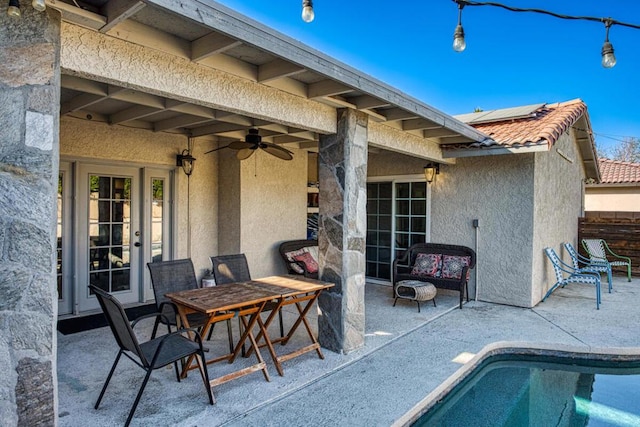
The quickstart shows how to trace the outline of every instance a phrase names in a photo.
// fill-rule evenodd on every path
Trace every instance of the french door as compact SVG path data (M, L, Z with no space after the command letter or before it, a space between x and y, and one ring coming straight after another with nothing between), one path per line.
M79 286L78 301L80 311L98 308L98 303L87 285L94 285L107 292L115 294L123 304L141 301L140 276L141 223L140 218L140 170L135 168L82 165L78 169L77 183L78 193L78 208L77 213L78 225L77 254Z
M386 282L391 280L393 259L401 254L410 246L416 243L427 241L430 233L428 218L429 208L428 187L424 180L407 180L372 182L367 183L367 209L366 276L370 279Z
M125 304L145 302L154 299L149 275L145 266L147 262L172 258L172 220L171 197L173 186L173 171L166 169L96 165L61 161L58 185L57 270L58 309L60 315L77 314L98 309L97 301L89 288L89 283L116 295Z

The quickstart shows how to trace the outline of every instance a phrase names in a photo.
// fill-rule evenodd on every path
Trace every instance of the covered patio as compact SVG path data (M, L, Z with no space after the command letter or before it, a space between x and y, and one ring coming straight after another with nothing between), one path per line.
M592 287L576 285L559 289L546 301L531 309L471 301L461 310L457 308L457 295L439 291L436 308L427 303L419 314L416 305L405 301L393 307L389 287L371 284L366 285L366 335L364 347L345 356L325 350L325 359L321 360L312 353L285 363L285 376L278 377L266 353L268 368L272 373L271 382L266 382L260 374L251 375L215 388L217 404L210 407L197 372L178 384L170 368L154 371L131 425L140 426L173 425L189 426L248 425L314 425L391 425L462 366L455 358L468 353L473 355L489 344L502 341L518 341L527 345L544 345L594 353L604 349L622 354L640 354L640 340L633 325L640 324L640 314L637 310L640 280L614 277L613 294L604 293L601 310L595 310ZM59 426L108 426L123 424L144 372L130 363L123 362L114 375L100 408L94 411L93 406L117 350L109 328L102 328L58 338ZM225 327L219 327L210 345L211 352L226 345ZM209 370L217 373L229 366L224 364L210 365Z

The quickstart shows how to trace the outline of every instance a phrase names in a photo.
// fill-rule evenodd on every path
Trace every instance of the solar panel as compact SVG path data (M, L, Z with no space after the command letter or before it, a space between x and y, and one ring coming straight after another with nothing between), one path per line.
M457 119L468 124L474 124L519 119L531 117L533 113L545 105L544 103L531 105L494 110L493 110L470 113L453 116Z

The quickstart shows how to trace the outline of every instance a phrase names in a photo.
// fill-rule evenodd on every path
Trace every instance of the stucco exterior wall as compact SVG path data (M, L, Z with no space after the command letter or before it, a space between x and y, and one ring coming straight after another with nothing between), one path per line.
M210 268L209 256L217 253L218 232L217 225L218 216L217 207L217 157L215 153L204 155L205 151L212 148L211 143L196 140L193 155L196 159L193 173L187 183L187 178L182 169L175 166L176 155L187 147L187 140L185 136L153 132L64 117L61 120L60 138L61 142L61 157L70 160L79 159L86 162L96 161L104 164L142 166L150 166L175 170L176 188L174 203L177 227L174 234L176 248L176 258L192 257L197 275L202 275L205 269ZM191 248L188 247L189 218L191 229Z
M640 184L630 185L618 184L620 185L587 185L585 191L585 211L632 212L636 212L640 211Z
M549 152L535 153L535 182L534 193L536 202L534 216L532 285L531 292L532 305L538 304L548 289L555 281L553 270L544 253L544 247L554 248L558 254L568 260L561 248L564 242L570 242L577 248L578 219L582 214L582 181L585 176L581 157L569 133L564 133Z
M277 250L278 246L283 240L306 239L307 195L307 169L308 163L306 150L293 150L294 158L290 161L284 161L261 151L256 152L249 159L240 161L235 158L235 150L221 150L220 171L220 254L246 253L252 277L256 278L277 274L285 274L286 270Z
M531 279L534 220L534 158L532 154L477 157L459 159L456 166L443 165L431 188L432 202L431 241L436 242L464 245L476 249L475 231L472 224L473 219L479 219L477 246L477 268L471 275L470 290L471 298L475 297L475 277L479 286L478 300L527 307L531 306Z
M407 175L416 175L424 176L424 170L425 160L390 151L383 150L374 152L370 151L368 157L368 167L367 171L368 177L377 177Z

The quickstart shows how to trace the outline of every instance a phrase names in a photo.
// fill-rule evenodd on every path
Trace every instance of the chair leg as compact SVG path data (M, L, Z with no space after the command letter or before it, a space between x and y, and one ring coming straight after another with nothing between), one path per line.
M103 397L107 387L113 374L121 356L123 352L124 351L120 350L116 358L108 375L98 398L95 404L94 409L98 409L100 403Z
M280 337L283 338L284 336L284 329L283 320L282 309L280 309L278 314L279 314L280 333Z
M207 340L208 341L210 341L212 336L213 331L215 326L215 323L211 324L208 335Z
M206 389L208 393L209 401L211 405L214 405L215 401L209 379L207 365L205 357L203 351L198 351L198 356L200 359L201 369L204 374L203 380Z
M231 321L230 319L227 319L226 323L227 323L228 342L229 342L230 353L233 353L234 346L233 343L233 335Z
M628 280L628 282L631 282L631 266L630 262L627 266Z
M436 306L436 300L434 296L433 300L433 304L435 308Z
M420 301L416 300L418 308L418 313L422 312L421 311L420 305Z
M396 304L398 297L396 296L394 300L393 307L397 306L396 305Z
M125 427L128 427L131 421L138 404L143 392L150 377L152 370L153 369L149 368L146 374L142 384L134 402L134 403L130 411L127 419L125 423Z

